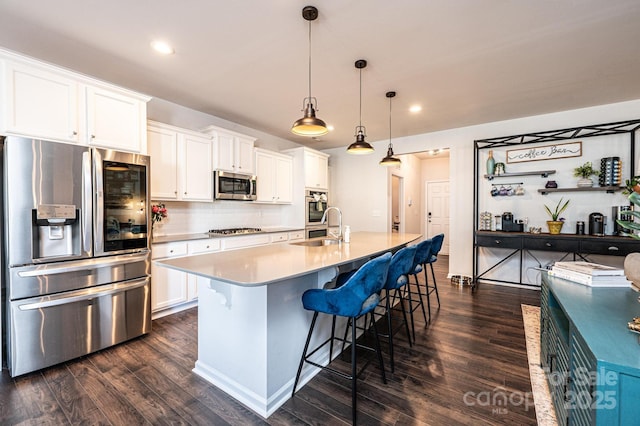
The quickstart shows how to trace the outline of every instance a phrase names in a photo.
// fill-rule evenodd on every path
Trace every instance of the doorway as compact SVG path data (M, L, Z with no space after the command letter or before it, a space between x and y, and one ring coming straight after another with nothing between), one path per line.
M391 211L390 222L391 232L404 232L404 218L403 203L400 201L404 199L404 183L402 177L394 174L391 174Z
M450 214L449 207L450 203L449 180L441 180L437 181L425 181L426 219L425 227L428 238L441 233L448 237L449 233L449 218ZM449 254L449 238L444 238L443 245L441 251L442 254Z

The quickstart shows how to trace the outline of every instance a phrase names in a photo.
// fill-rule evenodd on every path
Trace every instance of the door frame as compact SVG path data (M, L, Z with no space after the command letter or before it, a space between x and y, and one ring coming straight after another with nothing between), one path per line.
M388 219L391 223L387 222L387 226L392 226L393 220L393 183L394 177L398 178L399 182L398 189L398 215L400 223L399 227L398 232L403 233L405 232L405 223L404 194L404 177L402 174L392 170L390 175L388 192L389 196L388 198L389 202L388 207Z

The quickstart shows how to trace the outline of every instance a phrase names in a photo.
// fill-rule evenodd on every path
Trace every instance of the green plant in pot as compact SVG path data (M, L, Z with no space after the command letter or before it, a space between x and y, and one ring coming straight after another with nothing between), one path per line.
M590 176L599 176L600 172L594 169L591 162L587 162L582 165L578 167L574 168L574 177L581 177L577 184L578 187L593 187L593 182Z
M622 194L629 195L635 192L636 193L640 193L640 176L634 176L630 179L625 180L625 187Z
M632 211L624 211L625 215L630 215L637 219L634 221L625 221L618 219L616 221L620 226L629 231L632 237L636 239L640 240L640 194L636 192L631 192L628 198L635 206L636 210Z
M559 218L560 214L565 211L570 201L571 200L566 200L563 205L563 199L562 197L555 207L553 211L546 205L544 206L551 219L550 221L547 221L548 228L550 234L559 234L562 228L564 222L562 218Z

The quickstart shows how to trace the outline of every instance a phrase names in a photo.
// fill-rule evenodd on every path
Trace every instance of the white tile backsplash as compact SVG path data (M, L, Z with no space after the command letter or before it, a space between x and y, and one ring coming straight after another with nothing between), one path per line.
M287 205L273 205L257 204L249 202L221 201L210 203L182 202L165 202L164 203L168 211L168 217L154 226L154 235L159 236L205 232L211 229L215 229L239 227L259 227L288 226L288 223L284 223L284 218L288 216L284 214L285 209L292 207ZM159 202L151 200L154 205Z

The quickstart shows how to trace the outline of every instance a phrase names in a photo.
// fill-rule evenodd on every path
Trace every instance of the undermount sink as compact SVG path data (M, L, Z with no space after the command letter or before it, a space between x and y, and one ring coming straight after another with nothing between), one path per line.
M313 239L289 243L293 245L311 247L315 247L326 246L340 243L340 240L336 239L326 238L320 239Z

